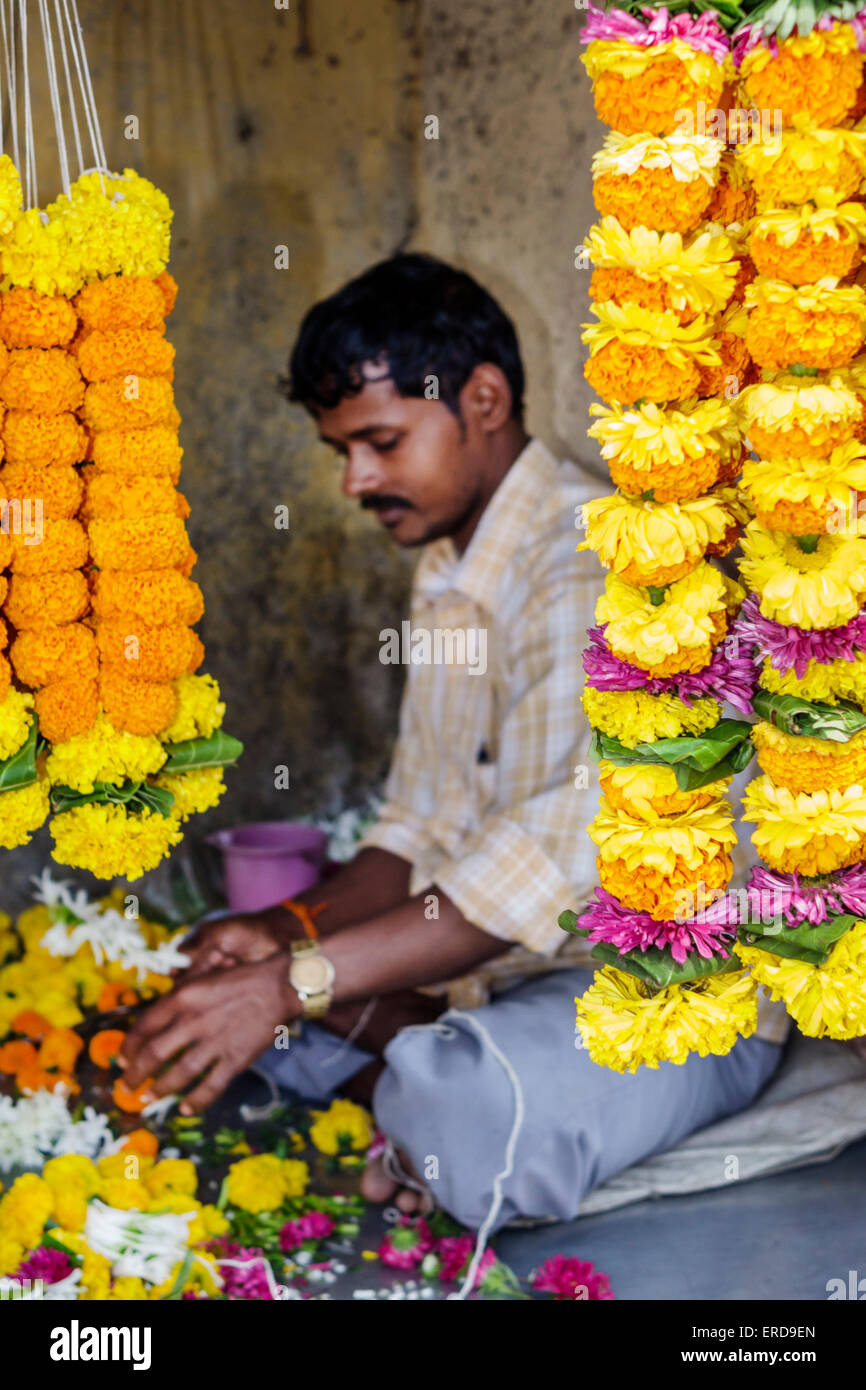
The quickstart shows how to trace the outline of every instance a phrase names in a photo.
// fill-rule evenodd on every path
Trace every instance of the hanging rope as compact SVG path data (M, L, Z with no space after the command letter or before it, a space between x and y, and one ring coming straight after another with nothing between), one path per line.
M103 194L108 167L76 0L35 0L41 30L62 189L68 194L71 186L70 150L66 132L67 120L71 128L71 139L78 176L90 171L99 173ZM30 78L32 38L28 26L28 0L0 0L0 35L4 52L0 77L5 79L13 160L21 175L26 208L38 206L37 166ZM82 124L90 146L90 170L86 170ZM0 149L5 148L5 130L0 106ZM23 127L23 161L20 143L19 126ZM79 101L83 118L79 122Z

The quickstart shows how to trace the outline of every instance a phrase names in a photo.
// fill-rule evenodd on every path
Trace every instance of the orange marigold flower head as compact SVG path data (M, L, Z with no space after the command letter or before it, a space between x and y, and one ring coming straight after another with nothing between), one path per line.
M27 1092L35 1092L43 1090L53 1091L60 1086L64 1087L67 1093L72 1095L80 1093L80 1086L73 1076L62 1071L49 1071L37 1064L36 1066L23 1068L16 1076L16 1083L20 1090Z
M86 328L110 332L126 328L141 328L158 329L166 316L166 293L159 277L155 280L143 277L113 275L85 286L74 298L75 309Z
M816 240L810 232L804 230L792 245L784 246L772 235L753 232L749 241L750 254L758 271L766 276L783 280L795 285L809 284L823 278L844 279L857 269L863 257L863 248L854 236L826 237Z
M623 71L615 64L606 65L597 71L591 44L584 60L593 78L593 97L598 120L624 134L650 133L662 136L678 129L684 112L695 115L699 101L703 111L721 106L725 73L719 64L708 61L693 65L693 72L671 48L651 47L631 50L634 55Z
M89 611L89 593L86 578L80 570L37 575L14 574L9 581L9 591L3 607L4 613L15 628L21 630L74 623Z
M101 670L99 686L103 710L115 729L141 735L158 734L172 722L177 706L177 694L172 683L131 678L117 666Z
M102 519L130 519L162 515L177 516L177 495L169 477L164 474L139 477L119 476L88 469L86 473L86 498L82 514L83 520Z
M99 571L94 574L92 585L92 601L94 614L102 621L130 620L155 627L161 623L192 625L200 619L204 610L203 596L198 585L182 576L176 569L138 571Z
M7 461L11 464L49 466L69 466L80 462L85 458L87 450L87 432L73 414L64 411L58 414L41 413L28 409L7 412L3 426L3 440Z
M35 706L40 732L51 744L62 743L76 735L88 732L95 722L99 707L98 685L95 674L82 678L76 677L54 680L35 694Z
M741 389L751 382L754 373L746 341L738 335L731 332L722 331L712 340L720 356L719 365L701 365L697 393L702 397L724 397L725 389L735 377Z
M78 322L75 311L68 300L60 296L42 294L31 288L15 287L0 294L0 337L9 349L35 347L41 348L64 347L71 341L76 331Z
M83 485L77 470L71 465L48 467L32 464L14 464L5 466L0 474L0 484L10 502L16 502L22 509L27 501L32 506L37 503L41 504L43 517L53 519L74 517L78 511L83 494Z
M180 492L175 492L175 504L176 514L180 519L185 521L191 513L191 507L185 495Z
M116 623L101 623L97 630L97 639L101 661L105 667L127 672L136 679L159 682L171 680L196 669L203 659L204 653L200 640L190 628L180 624L165 625L147 628L143 626L135 633L130 632L129 621ZM129 639L135 637L134 657L130 657L131 645Z
M198 555L191 545L186 557L181 563L176 566L178 570L184 577L189 578L198 560Z
M91 1060L101 1069L108 1069L117 1056L126 1037L125 1031L118 1029L104 1029L93 1035L89 1043L88 1054Z
M37 1064L37 1051L32 1042L25 1039L15 1039L7 1042L0 1047L0 1072L9 1075L14 1075L24 1067L30 1067Z
M13 552L13 536L0 530L0 567L4 568L8 568ZM4 596L8 587L5 579L0 579L0 588L2 588L2 596L0 596L0 602Z
M584 371L586 379L596 393L608 403L631 404L639 400L662 402L682 400L695 393L699 377L699 368L691 357L679 366L671 363L661 347L632 345L615 339L587 360Z
M157 1137L150 1130L139 1128L128 1134L121 1145L120 1152L134 1153L144 1157L156 1157L159 1150L159 1143Z
M678 913L682 918L686 894L691 892L696 908L710 903L723 893L733 874L733 862L728 854L723 853L707 859L696 869L691 869L678 857L674 870L670 873L645 865L638 876L621 858L605 862L599 856L596 861L601 885L627 907L646 912L655 920L677 920Z
M170 315L174 307L178 291L177 282L168 270L164 270L154 279L154 283L158 286L163 296L165 304L165 316Z
M138 376L133 373L103 381L93 381L86 388L82 413L83 419L94 431L139 429L160 425L176 429L180 423L180 417L175 407L171 383L160 377Z
M96 640L92 631L81 623L71 623L60 626L29 630L18 634L11 648L11 658L17 675L23 684L32 688L46 686L55 681L66 680L86 681L95 679L98 668ZM39 702L37 698L36 707L39 714Z
M704 217L712 196L712 187L703 177L687 182L678 181L670 168L648 169L642 167L629 174L603 173L593 181L593 198L601 215L614 215L627 232L638 226L649 226L658 231L684 233L696 228Z
M850 51L831 51L826 45L826 36L814 31L820 51L803 51L803 40L781 41L774 55L765 55L763 49L746 59L744 90L747 105L760 111L777 113L781 125L792 126L800 119L810 120L822 127L838 127L855 112L863 76L863 57L852 38Z
M140 373L144 377L161 377L172 378L175 349L167 340L160 329L130 329L108 332L94 329L80 337L73 346L81 373L86 381L102 381L116 376Z
M12 670L9 660L4 656L0 656L0 703L4 700L10 689L12 676Z
M70 1028L56 1027L44 1038L39 1049L38 1058L39 1064L47 1069L56 1068L64 1072L73 1073L78 1056L84 1045L80 1036Z
M9 409L25 410L54 414L78 409L84 396L84 384L74 358L62 348L45 348L33 347L10 350L7 369L0 380L0 398Z
M111 430L99 433L93 439L92 456L94 468L100 471L133 475L167 475L176 483L180 473L181 458L183 451L177 440L177 431L165 426L154 426L149 428L128 430Z
M149 1101L152 1088L154 1084L154 1078L150 1077L145 1079L135 1091L127 1086L121 1076L115 1080L112 1092L113 1099L118 1108L127 1113L139 1113L144 1110Z
M95 564L102 570L141 571L182 565L189 555L190 545L183 521L176 516L155 516L139 519L117 520L95 519L89 525L90 547Z
M12 553L10 564L13 573L32 574L46 574L72 570L86 565L88 558L88 538L83 526L77 519L55 518L43 520L41 541L34 543L34 537L21 532L11 535Z
M31 1009L23 1009L13 1016L10 1022L10 1026L12 1030L36 1041L40 1041L48 1035L52 1030L53 1025L42 1015Z

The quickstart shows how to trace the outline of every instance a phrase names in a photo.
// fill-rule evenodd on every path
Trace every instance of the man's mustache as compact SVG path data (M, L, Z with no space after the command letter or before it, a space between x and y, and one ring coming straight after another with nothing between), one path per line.
M371 494L362 498L360 504L363 509L378 510L384 510L399 507L410 508L412 504L405 499L391 495Z

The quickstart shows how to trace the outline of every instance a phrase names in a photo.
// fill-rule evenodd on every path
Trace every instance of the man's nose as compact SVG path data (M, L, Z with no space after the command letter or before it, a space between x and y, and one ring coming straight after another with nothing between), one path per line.
M346 496L353 499L375 491L381 487L384 476L384 471L376 452L368 446L350 449L347 459L342 482L342 490Z

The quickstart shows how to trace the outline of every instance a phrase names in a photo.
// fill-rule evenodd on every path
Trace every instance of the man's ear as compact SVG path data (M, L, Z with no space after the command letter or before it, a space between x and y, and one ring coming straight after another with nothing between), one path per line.
M492 433L502 428L511 419L513 400L511 388L505 374L500 367L492 363L480 363L475 368L461 391L459 401L462 419L473 423L482 433Z

